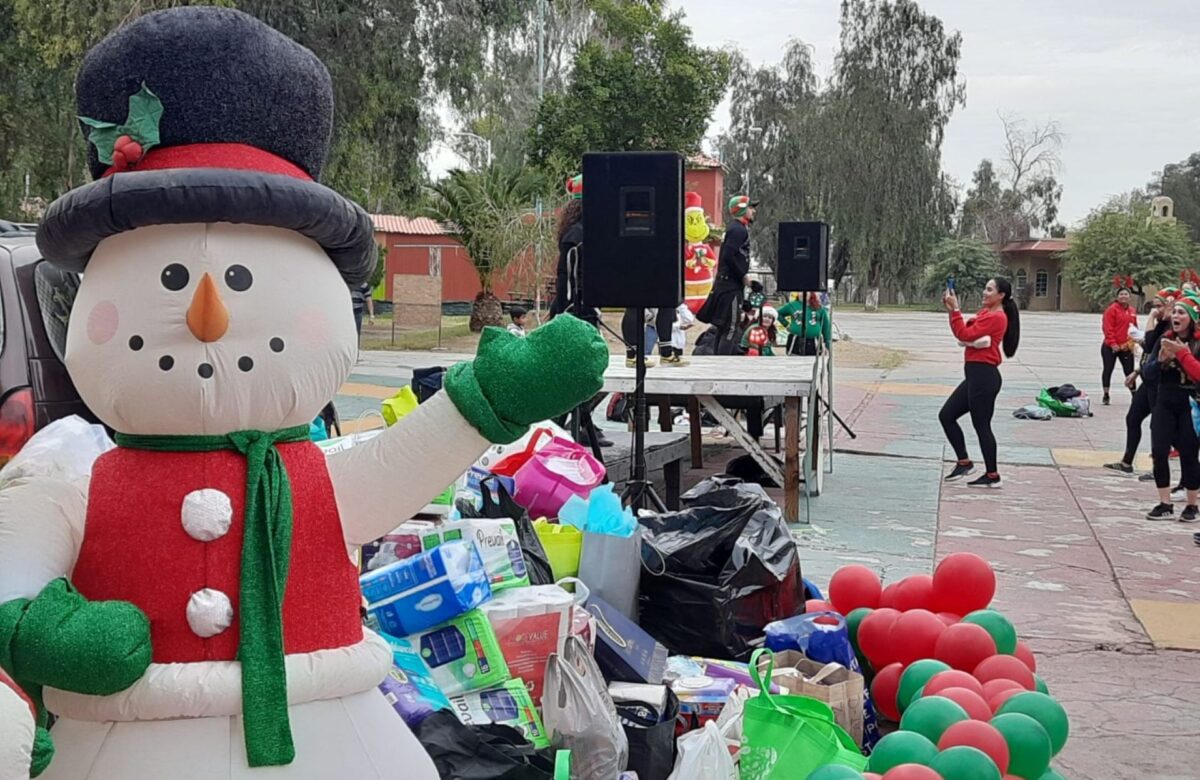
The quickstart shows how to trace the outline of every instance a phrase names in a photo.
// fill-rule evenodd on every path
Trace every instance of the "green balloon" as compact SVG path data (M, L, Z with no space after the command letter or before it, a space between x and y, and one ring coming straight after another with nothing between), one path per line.
M1034 719L1022 713L1013 712L995 716L991 721L991 725L1001 732L1009 748L1010 758L1008 773L1027 780L1039 780L1048 768L1051 757L1051 740L1045 729Z
M1013 712L1025 714L1037 721L1045 730L1051 741L1052 755L1058 755L1069 737L1069 720L1064 708L1049 695L1038 692L1022 692L1011 697L996 711L998 715Z
M924 686L933 675L951 668L947 663L933 659L923 659L914 662L904 669L899 682L897 697L898 708L902 713L913 700L917 691Z
M947 728L955 723L967 720L968 716L964 708L952 700L939 696L933 696L913 701L901 717L900 730L914 731L923 735L936 745Z
M961 622L977 624L984 628L993 639L999 654L1011 655L1015 653L1017 642L1017 633L1012 623L1000 612L990 609L985 609L972 612L962 618Z
M939 773L943 780L1001 780L1001 774L997 766L987 754L977 748L968 746L955 746L942 751L930 762L929 767Z
M857 635L859 627L863 619L873 611L870 607L861 607L853 610L845 617L849 636L852 646L857 654L859 651L857 640Z
M1036 691L1045 694L1049 694L1048 686L1042 678L1035 673L1035 687Z
M868 767L870 771L881 775L898 765L909 763L927 765L938 753L936 745L927 737L914 731L897 730L881 738L870 755Z
M831 764L824 766L818 768L808 775L806 780L863 780L863 774L847 766Z
M1066 780L1062 775L1052 768L1049 768L1042 776L1039 780Z

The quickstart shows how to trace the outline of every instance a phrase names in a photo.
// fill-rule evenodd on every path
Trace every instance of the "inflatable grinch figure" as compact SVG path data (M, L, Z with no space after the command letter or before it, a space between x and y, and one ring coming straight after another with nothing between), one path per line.
M698 311L711 291L713 284L717 259L711 247L704 243L710 231L703 209L701 196L695 192L686 192L685 197L685 208L684 213L686 246L684 252L685 304L693 314Z
M565 316L523 339L489 328L473 362L451 368L443 391L380 436L328 458L308 440L308 424L347 379L357 354L349 287L368 278L377 258L371 221L362 209L318 183L331 136L332 92L329 73L311 52L248 15L228 9L187 7L148 14L120 28L86 55L76 82L78 112L87 132L92 181L53 203L37 233L44 257L66 270L84 273L69 323L65 362L85 403L117 433L117 448L96 460L88 485L33 478L0 491L0 663L36 705L40 724L49 710L58 718L34 751L35 770L55 751L42 777L76 780L229 780L233 778L435 778L433 763L376 688L392 666L389 646L361 625L359 583L347 550L385 534L463 473L492 442L513 442L533 423L565 412L599 391L608 353L596 329Z

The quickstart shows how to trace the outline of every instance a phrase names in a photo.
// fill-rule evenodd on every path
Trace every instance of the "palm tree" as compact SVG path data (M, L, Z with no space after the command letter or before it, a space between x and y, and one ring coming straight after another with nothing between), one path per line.
M442 223L448 234L454 236L465 248L478 276L481 289L472 305L470 331L479 333L485 325L502 325L503 309L493 292L493 279L527 251L536 238L531 204L541 184L540 178L526 169L494 165L481 171L452 170L445 179L428 187L429 201L424 213Z

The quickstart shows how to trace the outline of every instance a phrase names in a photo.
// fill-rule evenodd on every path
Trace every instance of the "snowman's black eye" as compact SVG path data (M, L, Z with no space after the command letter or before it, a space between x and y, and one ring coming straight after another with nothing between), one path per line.
M225 280L228 287L233 290L239 292L247 290L253 284L253 278L251 272L244 266L236 264L229 267L225 273Z
M161 282L166 289L173 291L178 291L187 286L190 277L187 269L182 264L176 263L172 263L164 268L161 274Z

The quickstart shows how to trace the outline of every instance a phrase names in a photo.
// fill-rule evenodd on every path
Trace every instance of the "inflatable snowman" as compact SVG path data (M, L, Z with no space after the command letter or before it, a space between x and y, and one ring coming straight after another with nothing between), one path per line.
M701 196L695 192L686 192L685 197L685 208L684 212L686 245L684 253L685 304L693 314L700 309L710 292L713 286L717 261L712 249L704 242L710 231L703 209Z
M307 439L308 424L347 378L356 358L356 336L348 287L367 279L377 257L370 218L357 206L317 182L328 150L333 105L330 75L311 52L250 16L227 9L191 7L151 13L117 30L86 55L76 82L78 111L88 136L92 181L54 202L39 229L38 244L47 260L83 275L68 328L66 364L85 403L117 433L117 448L97 459L88 485L47 478L29 479L0 493L0 665L57 719L51 730L54 756L43 777L84 780L437 777L431 761L376 688L391 668L390 648L361 624L359 587L348 550L383 535L465 471L490 444L515 441L529 424L564 412L598 392L608 355L597 331L567 316L521 340L495 328L483 334L475 360L447 371L444 390L380 436L328 458Z
M35 706L26 693L0 668L0 780L24 780L30 776L34 746L37 733Z

